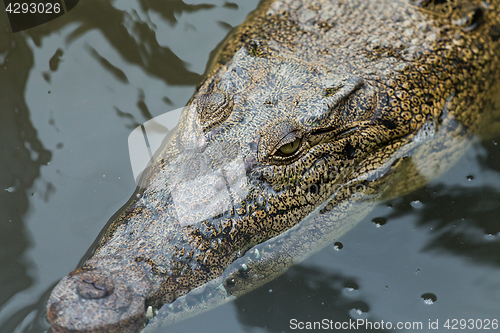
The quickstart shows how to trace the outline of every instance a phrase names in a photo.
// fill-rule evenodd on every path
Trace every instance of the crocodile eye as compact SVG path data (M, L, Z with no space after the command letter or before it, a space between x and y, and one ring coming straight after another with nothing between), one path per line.
M301 143L301 138L297 138L292 142L288 143L284 145L279 148L279 152L284 156L290 156L294 154L299 148Z

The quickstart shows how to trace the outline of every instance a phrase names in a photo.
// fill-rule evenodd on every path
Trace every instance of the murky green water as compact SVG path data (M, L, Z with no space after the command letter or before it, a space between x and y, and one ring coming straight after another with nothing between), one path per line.
M133 128L144 121L184 105L200 80L212 52L232 27L238 25L257 4L258 0L218 1L121 1L84 0L68 14L56 20L24 32L12 34L5 13L0 4L0 332L45 332L49 327L44 315L46 298L59 279L75 268L111 215L125 203L135 188L128 152L127 138ZM494 140L477 138L470 150L448 173L417 192L382 204L341 240L342 246L330 246L264 287L222 307L164 329L160 332L291 332L290 320L343 322L361 318L376 322L421 322L426 332L430 321L438 321L442 332L446 319L500 319L500 147Z

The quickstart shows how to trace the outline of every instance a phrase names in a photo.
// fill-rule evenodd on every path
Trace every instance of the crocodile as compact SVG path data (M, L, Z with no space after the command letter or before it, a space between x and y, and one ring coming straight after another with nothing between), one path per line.
M210 65L208 73L183 111L177 129L167 136L128 203L110 221L92 256L80 267L62 279L52 292L47 304L47 316L54 332L136 332L149 329L196 314L252 290L281 274L292 265L337 239L359 222L378 201L414 190L446 170L463 152L473 133L482 133L496 120L495 111L499 109L500 4L499 0L265 0L242 24L230 33Z

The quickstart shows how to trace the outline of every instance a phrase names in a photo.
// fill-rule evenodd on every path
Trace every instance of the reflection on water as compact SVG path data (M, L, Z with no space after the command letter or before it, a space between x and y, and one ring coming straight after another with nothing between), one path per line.
M181 1L88 1L82 2L66 16L24 32L12 35L4 12L0 13L0 237L0 332L45 332L49 326L44 318L45 302L54 284L75 267L109 217L127 201L135 186L128 158L127 137L138 124L185 104L201 79L212 52L225 36L229 27L236 26L257 5L257 1L209 1L193 3ZM374 321L423 321L451 318L492 318L499 313L500 226L498 220L500 181L500 148L494 140L489 139L475 144L451 171L415 193L382 204L342 240L342 247L332 245L262 288L220 308L159 331L166 332L232 331L273 332L290 331L289 320L312 321L326 318L336 321L362 318ZM422 297L425 293L435 295L436 301L427 305Z
M368 320L369 306L364 302L354 278L348 278L340 274L332 273L327 273L320 269L300 265L291 269L282 277L257 290L248 297L243 297L235 301L238 311L238 321L249 328L256 325L256 318L260 318L257 325L269 332L281 332L288 327L300 327L308 322L320 322L323 329L335 327L335 323L348 323L359 319ZM384 332L389 331L384 329L377 330L372 327L362 325L359 331L368 332ZM288 304L284 308L283 304Z
M424 251L446 252L461 256L472 263L495 266L500 265L500 222L498 218L500 211L500 163L499 149L495 140L487 140L475 146L466 156L461 166L456 166L445 178L452 178L447 183L441 182L434 183L408 197L403 199L387 218L394 219L408 213L411 198L417 198L422 204L415 212L418 226L422 228L432 228L432 238L423 247Z
M30 120L29 110L24 99L24 89L29 70L33 62L33 57L23 37L19 35L0 33L0 103L1 107L0 116L0 241L0 306L4 306L12 297L33 285L34 279L30 271L34 265L22 255L32 243L22 219L29 209L29 201L30 191L34 181L40 174L40 167L46 164L51 158L51 154L40 141ZM31 311L26 309L18 313L17 318L11 317L4 321L0 327L6 327L9 332L17 325L16 321L22 320ZM0 31L4 32L9 30L8 22L2 18L0 22ZM52 189L50 183L46 183L43 195L48 196Z

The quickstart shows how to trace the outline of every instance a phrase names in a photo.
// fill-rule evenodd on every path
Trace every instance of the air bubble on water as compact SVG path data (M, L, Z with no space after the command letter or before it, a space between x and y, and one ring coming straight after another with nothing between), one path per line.
M368 317L369 310L369 306L364 302L360 301L356 302L355 302L350 305L351 309L349 312L350 316L355 319L364 319Z
M437 300L437 296L431 293L426 293L422 295L421 296L425 304L430 305L434 304Z
M4 189L6 191L10 193L12 193L18 190L21 184L20 183L19 179L16 179L14 183L14 185Z
M344 286L345 286L346 289L351 291L354 290L358 289L360 287L354 282L346 282Z
M343 244L340 242L335 242L333 248L333 249L337 251L343 248Z
M418 200L415 200L411 202L411 206L416 209L418 209L422 208L423 204Z
M359 304L357 305L349 311L351 318L358 319L366 319L368 316L368 308L363 304Z
M354 282L348 282L344 284L343 293L345 296L352 297L356 296L359 292L359 290L358 292L359 286Z
M270 288L268 292L271 293L274 291L271 289Z
M387 220L385 218L381 217L377 217L371 220L373 221L371 222L375 223L376 227L378 228L383 225L387 223Z
M495 236L491 234L487 234L484 236L486 240L492 240L496 237Z

